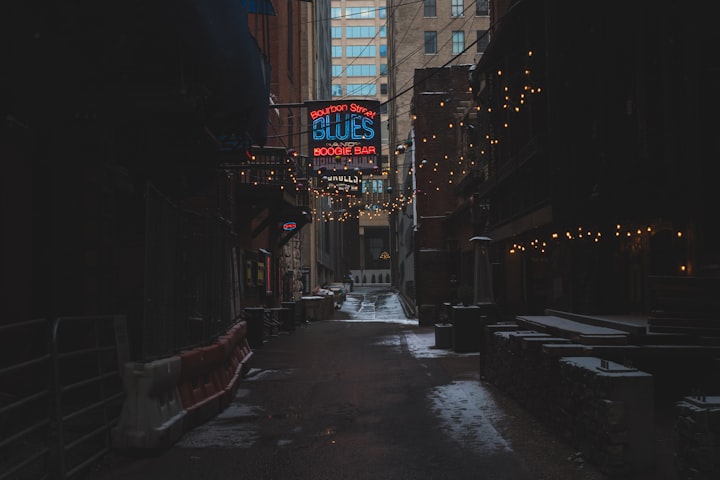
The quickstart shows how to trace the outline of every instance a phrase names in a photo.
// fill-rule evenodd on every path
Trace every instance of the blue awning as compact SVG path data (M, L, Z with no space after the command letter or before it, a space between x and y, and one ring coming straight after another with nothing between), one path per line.
M216 135L232 133L244 137L249 136L254 144L264 145L267 139L270 65L248 28L248 3L260 2L260 7L270 6L269 0L215 0L211 2L204 0L164 0L177 5L172 11L180 31L192 49L198 69L207 79L207 84L212 86L212 90L204 108L208 118L206 126Z
M242 0L242 3L247 6L249 13L253 13L269 15L275 16L276 13L270 1L271 0Z

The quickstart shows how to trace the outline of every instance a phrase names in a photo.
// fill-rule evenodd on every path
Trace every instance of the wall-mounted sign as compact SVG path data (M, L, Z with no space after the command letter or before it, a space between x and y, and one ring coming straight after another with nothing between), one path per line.
M341 101L320 101L306 102L311 127L309 137L310 157L313 168L320 175L358 169L362 171L376 171L380 169L381 149L381 123L379 111L380 102L372 100L343 100Z
M297 223L295 222L284 222L282 226L283 230L287 231L291 231L296 229L297 227Z
M322 190L330 194L358 195L362 194L362 175L358 174L349 175L345 174L328 172L320 178L320 186Z

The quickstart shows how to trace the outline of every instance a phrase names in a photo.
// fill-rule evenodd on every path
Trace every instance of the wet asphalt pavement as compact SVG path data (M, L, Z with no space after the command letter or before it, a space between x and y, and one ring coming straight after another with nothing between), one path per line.
M254 353L249 374L242 382L233 403L217 417L185 434L177 444L159 455L139 457L111 453L90 471L84 479L101 480L131 479L136 480L266 479L327 480L479 479L490 480L599 480L607 478L585 463L517 405L480 379L479 353L459 353L434 347L434 329L404 318L396 296L384 290L357 289L333 318L299 327L293 332L272 337Z

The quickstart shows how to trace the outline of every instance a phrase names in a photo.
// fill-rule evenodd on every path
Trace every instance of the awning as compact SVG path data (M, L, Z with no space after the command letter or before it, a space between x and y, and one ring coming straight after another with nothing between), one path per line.
M216 136L229 133L250 137L255 144L264 145L266 141L269 103L269 63L260 50L256 40L250 33L247 16L251 4L260 12L275 15L269 0L219 0L213 3L202 0L184 0L174 5L172 11L179 30L192 48L199 71L207 80L207 84L214 87L205 109L207 116L207 126Z

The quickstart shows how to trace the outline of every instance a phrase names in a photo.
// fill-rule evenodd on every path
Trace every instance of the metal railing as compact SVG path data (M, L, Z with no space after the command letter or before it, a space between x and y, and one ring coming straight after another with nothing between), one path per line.
M0 480L15 479L48 479L48 463L50 454L49 435L51 428L51 358L49 344L49 322L43 318L0 326L0 335L6 348L0 354L1 361L0 366Z
M0 480L70 479L83 471L111 449L110 431L117 424L125 397L120 371L128 356L125 316L117 315L62 317L51 322L41 319L0 326L0 334L8 351L3 352L0 373L2 395L0 405Z

